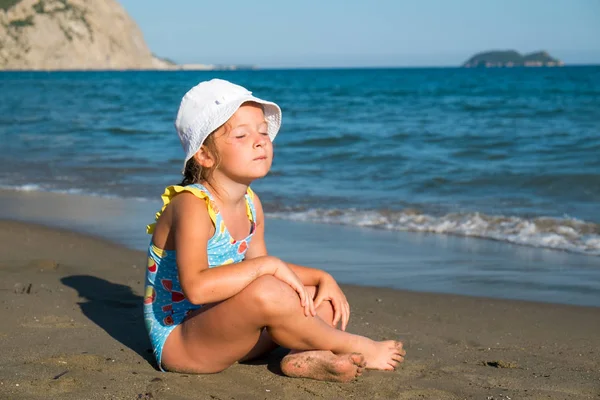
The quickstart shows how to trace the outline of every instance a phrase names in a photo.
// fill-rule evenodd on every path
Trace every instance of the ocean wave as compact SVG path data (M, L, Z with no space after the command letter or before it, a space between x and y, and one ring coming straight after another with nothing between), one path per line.
M1 185L0 183L0 189L11 190L27 192L44 191L43 187L41 185L33 184L25 184L16 186L10 185Z
M291 148L300 147L317 148L324 147L328 148L336 146L345 145L349 145L361 142L366 139L362 136L354 134L347 134L336 137L313 137L305 138L298 140L292 140L284 145Z
M129 128L117 126L113 127L110 127L106 129L107 132L111 134L118 135L148 135L154 133L146 130Z
M38 192L80 196L87 197L95 197L109 199L115 199L132 200L144 202L152 201L157 199L135 196L136 197L122 196L115 194L102 193L88 190L89 189L76 188L62 189L44 185L34 184L10 185L0 184L0 190L4 190L22 192Z
M448 214L441 216L428 215L412 209L400 211L344 209L310 209L302 210L279 211L267 213L268 216L289 220L337 224L376 228L385 230L436 233L496 240L520 245L560 250L600 257L600 224L569 218L552 218L548 217L526 218L514 216L488 215L477 212Z
M324 223L381 229L385 230L444 234L501 241L526 246L553 249L594 256L600 256L600 224L567 217L563 218L542 217L528 218L516 216L490 215L478 212L450 213L439 216L424 213L416 209L408 208L400 211L386 210L362 210L354 208L340 209L329 209L305 208L301 206L280 208L275 204L266 203L264 208L276 211L267 211L266 216L294 221ZM132 200L145 202L156 201L156 197L124 196L97 192L76 188L64 189L36 184L8 185L0 184L0 189L28 192L45 192L69 195L89 196L103 198Z

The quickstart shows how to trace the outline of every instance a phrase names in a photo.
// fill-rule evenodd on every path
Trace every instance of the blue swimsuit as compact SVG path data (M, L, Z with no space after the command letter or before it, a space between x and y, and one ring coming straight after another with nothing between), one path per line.
M148 250L148 259L145 282L144 311L145 324L158 366L162 370L161 360L163 347L168 335L193 311L202 306L190 303L185 297L179 282L175 251L159 249L151 240ZM164 204L161 211L156 214L156 221L174 197L183 192L188 192L206 201L208 212L215 227L215 234L209 239L207 247L208 263L210 268L239 262L243 260L255 228L256 215L253 200L254 194L249 187L246 196L247 216L251 222L251 228L249 236L240 241L234 240L227 229L212 196L206 188L199 183L187 186L171 186L166 188L164 193L161 197ZM147 232L151 235L154 231L155 224L147 225Z

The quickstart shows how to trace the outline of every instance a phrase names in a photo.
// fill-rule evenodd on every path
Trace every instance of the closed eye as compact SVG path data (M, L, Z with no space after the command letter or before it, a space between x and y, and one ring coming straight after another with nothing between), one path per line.
M259 133L263 135L268 135L268 124L265 122L263 122L258 128Z

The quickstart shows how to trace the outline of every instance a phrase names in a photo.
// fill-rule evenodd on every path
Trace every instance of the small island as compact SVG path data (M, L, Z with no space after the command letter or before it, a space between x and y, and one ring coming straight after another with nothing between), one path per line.
M555 67L565 65L562 61L552 57L545 51L541 51L523 55L516 51L512 50L504 51L491 51L479 53L475 55L465 62L462 66L466 68L483 67L487 68L500 67Z

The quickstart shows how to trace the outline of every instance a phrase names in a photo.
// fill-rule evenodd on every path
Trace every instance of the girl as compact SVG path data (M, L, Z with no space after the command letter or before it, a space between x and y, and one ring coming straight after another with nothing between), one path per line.
M345 382L356 378L365 369L393 370L404 358L403 343L391 340L380 342L345 332L351 312L346 298L333 277L324 271L287 263L268 254L264 240L265 220L260 200L249 187L254 180L265 176L270 168L273 155L272 141L280 128L281 112L277 104L256 98L244 88L226 81L216 79L195 85L182 99L175 125L186 155L181 185L168 187L162 197L164 205L156 217L157 223L148 226L148 233L153 234L149 247L144 306L145 322L159 368L188 373L213 373L221 371L235 363L259 357L279 345L293 350L281 362L284 375Z

